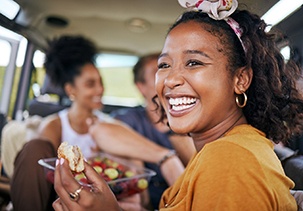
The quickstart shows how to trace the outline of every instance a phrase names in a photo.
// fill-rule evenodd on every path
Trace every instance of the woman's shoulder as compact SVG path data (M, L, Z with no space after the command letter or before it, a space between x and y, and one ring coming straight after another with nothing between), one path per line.
M54 146L56 148L58 147L61 141L61 121L58 115L59 114L52 114L52 115L45 117L42 122L39 128L39 137L49 140Z
M227 158L227 159L235 157L235 158L240 154L242 155L247 154L251 154L250 150L245 147L244 147L236 141L225 139L219 139L215 141L207 144L206 144L201 151L197 153L197 158L199 158L203 157L203 159L210 157L212 159L217 158L222 159Z
M54 130L55 131L60 128L61 128L61 122L60 118L58 114L53 114L51 115L50 115L46 117L44 117L41 123L40 127L40 131L50 130Z
M244 165L255 165L256 168L263 164L270 162L276 163L276 157L273 148L273 143L262 134L262 132L252 127L242 126L228 133L227 135L217 140L212 142L205 145L202 150L198 153L196 157L197 161L206 162L210 163L212 165L220 165L224 164L231 165L234 163L236 167L240 162ZM245 128L248 130L241 130Z

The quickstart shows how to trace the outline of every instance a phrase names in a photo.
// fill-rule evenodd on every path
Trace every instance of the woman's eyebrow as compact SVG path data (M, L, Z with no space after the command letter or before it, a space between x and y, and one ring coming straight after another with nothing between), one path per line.
M168 55L167 53L161 53L158 58L159 59Z
M187 50L182 53L187 54L197 54L201 55L210 59L212 59L209 55L202 51L198 50Z
M182 52L185 54L197 54L201 55L210 59L212 59L209 55L202 51L198 50L186 50ZM163 53L159 55L158 59L159 59L168 55L168 53Z

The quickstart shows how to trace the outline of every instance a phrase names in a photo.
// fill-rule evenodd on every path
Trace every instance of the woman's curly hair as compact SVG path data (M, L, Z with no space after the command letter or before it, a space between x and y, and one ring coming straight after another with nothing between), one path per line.
M300 133L303 129L303 101L302 96L296 88L296 77L300 70L291 60L286 64L278 48L276 47L274 35L265 32L266 23L259 17L245 10L237 10L231 16L234 20L238 22L243 31L241 38L246 50L244 50L239 39L229 25L223 20L213 20L205 13L194 11L185 12L170 29L168 33L179 24L194 21L200 23L203 28L218 37L224 49L220 49L229 58L229 65L230 75L233 76L235 70L240 67L252 68L253 72L253 77L251 85L246 92L248 99L246 106L243 108L243 112L249 124L264 132L268 138L277 143L281 141L284 143L288 141L292 135ZM165 119L164 109L160 106L162 115L161 120Z
M50 77L51 82L55 85L57 85L63 88L66 83L73 83L75 77L81 74L81 67L88 63L95 64L95 57L97 53L97 49L94 43L86 38L82 36L69 36L67 35L56 38L49 42L49 47L46 53L45 61L44 66L46 70L46 74Z

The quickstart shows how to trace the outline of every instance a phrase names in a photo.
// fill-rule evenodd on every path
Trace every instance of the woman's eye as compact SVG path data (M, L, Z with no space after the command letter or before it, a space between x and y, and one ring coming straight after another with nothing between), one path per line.
M170 66L166 63L161 63L158 65L158 69L160 69L169 68Z
M90 88L94 87L96 83L93 81L87 81L86 83L86 87Z
M191 61L188 61L186 66L192 67L195 66L200 65L204 65L204 63L200 61L193 60L189 60Z

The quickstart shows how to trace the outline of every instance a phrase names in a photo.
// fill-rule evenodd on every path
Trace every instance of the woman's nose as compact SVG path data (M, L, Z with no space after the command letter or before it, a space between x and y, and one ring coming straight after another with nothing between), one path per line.
M182 74L180 70L176 69L172 70L171 70L165 79L164 83L165 85L166 86L172 89L178 86L181 86L184 82L184 77L183 79Z
M101 84L100 83L97 87L97 89L98 93L103 94L104 90L104 86Z

